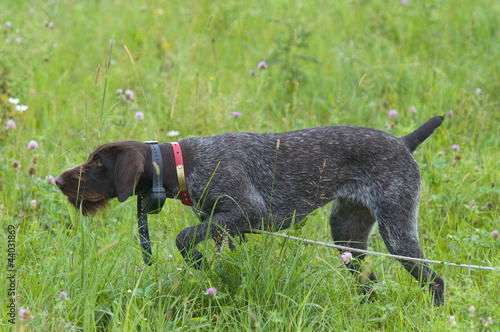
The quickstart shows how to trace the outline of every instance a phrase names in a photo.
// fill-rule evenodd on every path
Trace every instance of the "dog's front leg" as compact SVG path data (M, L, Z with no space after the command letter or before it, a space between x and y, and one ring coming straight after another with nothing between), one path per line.
M228 248L233 252L237 251L234 243L227 234L223 234L222 238L214 238L214 240L216 244L219 248L219 252L223 252L226 247L230 247ZM232 237L239 237L239 244L241 244L247 242L246 236L245 233L238 233L236 234L231 234Z
M203 255L196 248L197 245L207 239L213 239L217 244L222 244L225 231L232 235L237 234L240 230L241 226L246 230L243 226L248 227L246 222L239 223L240 220L245 220L240 214L230 213L220 213L213 215L210 221L204 221L195 226L189 227L182 230L178 235L176 239L176 245L186 262L192 265L197 269L201 269L203 264Z
M220 227L212 222L208 221L204 221L195 226L189 227L182 230L178 235L176 239L176 245L186 262L197 269L201 269L203 265L203 255L196 248L197 244L209 238L220 236L223 234L219 235Z

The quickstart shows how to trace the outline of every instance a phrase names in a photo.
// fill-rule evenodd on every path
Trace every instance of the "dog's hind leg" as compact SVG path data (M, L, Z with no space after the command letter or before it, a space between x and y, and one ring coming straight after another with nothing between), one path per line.
M375 222L374 218L367 207L355 200L343 198L338 198L333 203L330 215L330 225L332 236L335 244L360 249L366 250L368 245L368 238ZM347 267L350 268L354 275L358 275L358 273L362 273L362 267L358 260L363 260L365 255L361 253L352 252L352 257L357 259L357 261L346 263ZM368 271L367 275L362 274L359 279L365 293L368 293L371 289L369 285L372 282L376 282L376 277L373 272Z
M409 209L402 204L386 202L383 203L377 214L377 220L379 224L379 232L383 239L386 246L391 254L416 258L424 258L419 241L417 229L417 224L416 209ZM429 289L433 296L435 305L438 306L444 302L444 281L440 276L433 272L427 263L414 262L406 260L400 260L401 264L423 285L429 285Z

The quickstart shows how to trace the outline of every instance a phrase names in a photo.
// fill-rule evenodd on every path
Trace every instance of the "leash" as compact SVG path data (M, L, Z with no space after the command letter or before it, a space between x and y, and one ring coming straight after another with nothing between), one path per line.
M327 247L330 248L334 248L346 251L362 253L368 255L388 257L400 260L404 260L431 264L461 268L474 269L480 270L495 271L500 270L500 268L494 267L488 267L475 265L459 264L452 263L434 260L429 260L420 258L416 258L376 252L367 250L359 249L316 241L300 238L289 235L254 229L251 229L251 232L254 233L270 235L295 241L303 242L303 243Z

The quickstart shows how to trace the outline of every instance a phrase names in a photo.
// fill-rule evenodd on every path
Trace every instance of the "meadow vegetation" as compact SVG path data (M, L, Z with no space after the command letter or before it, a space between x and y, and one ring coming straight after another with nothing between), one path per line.
M173 240L180 230L197 222L195 214L177 201L168 200L161 214L149 217L155 264L144 267L138 239L134 197L121 204L113 199L108 210L93 217L82 217L53 184L53 178L67 168L82 162L97 145L114 140L157 140L163 142L234 131L264 132L293 130L308 127L345 124L374 127L402 137L434 115L447 115L443 124L414 154L421 168L423 185L419 215L420 241L427 258L449 262L500 267L500 193L500 1L304 1L239 1L93 0L89 1L49 0L12 1L0 2L0 242L2 270L0 278L0 330L91 331L289 331L500 330L500 271L480 271L436 265L437 272L447 281L445 305L435 309L428 295L397 261L387 258L372 258L373 269L379 278L375 300L366 302L337 251L255 234L235 252L218 253L210 242L201 246L211 265L204 271L193 270L183 262ZM328 220L329 205L313 214L291 234L320 241L331 242ZM9 314L9 224L15 228L15 324L9 323ZM370 250L387 252L376 228L370 240Z

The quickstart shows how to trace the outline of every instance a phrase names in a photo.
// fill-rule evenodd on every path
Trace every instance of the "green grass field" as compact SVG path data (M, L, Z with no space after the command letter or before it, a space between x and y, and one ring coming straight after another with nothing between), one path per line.
M93 217L82 217L49 180L82 161L101 143L123 139L171 141L234 131L265 132L344 124L374 127L402 137L432 116L446 114L445 122L414 154L421 168L423 185L419 215L420 240L427 259L500 268L500 237L493 232L500 229L500 2L496 1L351 1L229 1L9 0L0 2L0 256L2 268L0 279L0 331L33 331L427 331L500 331L500 271L478 271L437 265L436 270L447 282L445 305L435 309L428 295L397 261L385 257L370 260L379 279L375 301L365 301L354 278L344 266L337 251L255 234L235 252L218 253L211 242L200 246L210 260L210 269L195 271L184 263L173 242L179 230L199 222L192 211L177 201L168 200L161 214L149 217L155 265L144 267L137 235L135 197L121 204L111 200L109 209ZM327 206L309 217L306 224L291 233L313 240L331 242ZM370 240L370 250L387 252L376 229ZM11 299L15 299L15 323L9 323ZM132 100L124 94L115 93L119 89L134 91ZM210 287L218 289L216 297L206 294ZM268 68L257 69L259 61L266 61ZM389 110L397 110L397 117L389 117ZM15 258L8 250L15 247Z

